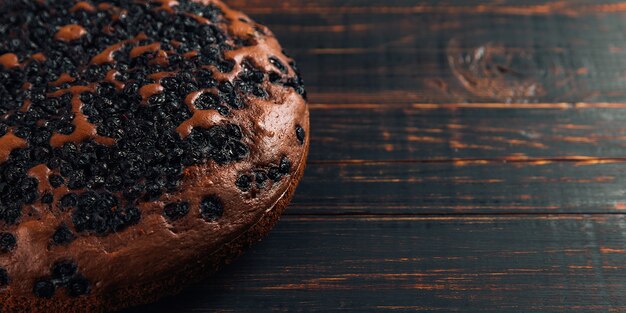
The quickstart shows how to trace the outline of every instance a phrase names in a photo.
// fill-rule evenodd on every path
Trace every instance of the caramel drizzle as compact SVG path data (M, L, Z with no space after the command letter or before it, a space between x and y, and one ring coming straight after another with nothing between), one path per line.
M176 76L178 74L175 72L158 72L148 75L148 78L160 84L162 79L168 77Z
M7 69L12 69L18 67L20 67L19 59L17 55L13 53L6 53L0 56L0 65Z
M220 115L218 111L212 109L206 110L200 110L195 107L194 103L201 95L207 92L218 93L214 87L210 89L206 89L195 91L186 96L185 103L189 109L193 114L191 118L181 123L176 129L177 133L184 139L191 134L194 128L198 127L207 129L220 123L224 118Z
M53 189L49 182L49 178L52 172L45 164L40 164L28 170L28 175L38 180L38 189L39 193L44 193Z
M131 58L135 58L147 53L151 52L156 54L153 59L149 60L149 64L157 64L164 67L169 65L168 55L167 51L161 50L161 43L158 42L147 45L134 47L129 54Z
M172 14L176 12L175 11L173 7L179 5L179 2L175 0L153 0L148 2L153 2L161 4L161 6L155 10L158 10L156 11L162 10Z
M45 62L47 60L46 56L42 53L36 53L31 56L32 59L41 62Z
M125 87L124 83L116 79L116 76L120 74L116 69L112 69L107 72L107 73L104 80L114 85L117 90L121 90Z
M183 57L189 59L196 57L199 55L199 52L195 50L191 51L190 51L183 54Z
M63 73L56 81L52 82L49 83L50 86L57 87L62 85L65 83L70 83L75 81L75 78L70 75L67 73Z
M142 86L139 90L139 93L142 98L142 100L145 104L147 102L149 98L155 95L163 92L164 88L160 83L153 83L155 84L150 84Z
M167 52L162 50L160 50L156 53L158 54L153 59L149 61L149 64L153 65L154 64L161 65L159 66L165 67L169 65L169 61Z
M72 105L72 111L74 114L74 118L72 122L75 127L74 131L71 134L67 135L56 133L53 134L50 141L51 146L56 147L60 147L69 142L76 142L76 143L91 139L101 144L108 146L115 144L115 140L111 138L98 135L97 130L95 125L89 122L87 116L82 113L82 108L83 104L80 98L80 94L84 92L95 92L95 83L88 86L74 86L48 94L49 97L59 97L68 92L72 93L72 97L71 101Z
M99 54L92 58L91 63L95 65L101 65L105 64L114 63L114 53L122 49L126 44L130 44L138 42L143 40L147 40L148 38L146 34L142 32L142 33L131 39L124 40L113 45L107 48Z
M61 27L55 35L54 38L61 41L65 42L69 42L77 40L81 38L87 34L87 32L82 26L75 24L72 24Z
M112 4L104 2L105 3L102 3L98 4L97 8L99 9L97 10L108 10L112 8L113 7L115 7Z
M215 5L223 12L225 17L230 21L230 25L229 29L231 32L231 34L237 37L247 37L253 35L255 31L254 27L245 22L241 21L242 18L247 20L246 16L240 12L232 9L225 4L220 1L209 1Z
M96 11L96 8L91 4L85 1L82 1L77 3L68 11L71 13L73 13L79 10L84 10L89 12L93 12Z
M157 42L158 43L153 43L148 45L140 46L135 47L131 50L130 55L131 58L135 58L149 52L157 52L160 50L161 44Z
M16 149L20 149L28 147L27 141L21 138L14 135L12 129L4 135L4 136L0 137L0 164L1 164L7 161L12 151Z
M27 112L30 108L32 103L30 99L25 99L22 106L20 107L19 111L22 112Z
M203 24L211 24L210 20L202 16L196 14L190 13L186 12L188 13L183 14L185 15L192 18L198 22L198 23Z

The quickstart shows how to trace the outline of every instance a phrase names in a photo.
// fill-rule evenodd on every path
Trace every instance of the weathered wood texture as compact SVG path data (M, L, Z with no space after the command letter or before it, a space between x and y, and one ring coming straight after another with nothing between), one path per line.
M276 33L287 50L298 60L310 92L312 122L310 164L293 202L277 229L265 240L219 274L178 296L130 312L331 312L338 311L361 312L626 312L626 121L626 1L610 0L445 0L231 0L226 2L247 12Z
M362 102L483 102L488 101L507 102L620 101L625 98L626 42L623 35L626 24L626 3L622 1L438 1L402 0L390 1L362 0L346 1L338 0L316 1L299 0L283 1L255 1L241 0L230 3L249 12L257 19L269 25L298 59L306 75L313 102L357 103Z
M351 160L433 160L460 159L507 159L521 160L531 158L618 158L626 156L626 104L596 104L582 103L574 104L517 104L515 108L497 108L503 104L487 104L473 105L453 104L449 105L419 104L403 107L380 104L372 105L339 106L333 105L312 105L312 147L310 157L312 161L323 161L327 162ZM532 108L538 106L545 108Z
M534 162L511 163L499 161L493 162L480 160L436 163L364 163L332 165L316 164L310 165L293 202L286 214L326 214L330 215L347 214L406 214L410 215L429 214L449 214L564 213L626 213L626 166L621 162L598 163L549 161L542 160Z
M433 217L352 217L348 218L308 217L285 217L270 237L212 280L191 288L187 293L145 308L145 312L339 312L567 312L618 312L626 309L626 252L623 245L626 240L626 221L623 216L576 216Z

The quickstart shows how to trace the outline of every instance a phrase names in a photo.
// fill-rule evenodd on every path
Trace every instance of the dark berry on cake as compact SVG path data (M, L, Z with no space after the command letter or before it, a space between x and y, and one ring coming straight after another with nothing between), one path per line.
M162 214L166 217L171 221L175 221L185 216L189 211L189 204L186 202L178 202L174 203L171 203L166 205Z
M0 288L9 284L10 280L8 273L6 269L2 267L0 267Z
M222 203L218 197L213 195L214 196L205 197L202 201L200 205L200 212L203 219L209 222L215 221L220 218L223 214L224 208Z
M279 181L283 175L279 167L277 166L271 166L268 170L267 176L274 181Z
M83 295L88 294L90 289L90 283L86 278L81 275L77 275L71 279L66 283L67 294L72 297L77 297Z
M65 224L61 224L55 231L52 237L53 242L58 245L64 245L69 243L76 239L75 235L72 232Z
M257 186L257 188L262 188L265 184L266 180L267 182L268 177L265 171L261 170L257 170L254 174L255 179Z
M303 128L299 125L297 125L296 128L296 136L300 143L303 144L304 144L305 139L306 135L304 128Z
M33 293L37 296L43 298L50 298L54 295L55 291L55 286L53 282L49 279L38 279L34 284L33 289Z
M64 284L69 281L71 277L72 277L76 274L78 267L74 262L66 260L62 260L64 261L59 261L54 264L52 268L52 277L53 281L57 284Z
M240 190L245 191L249 190L250 189L253 178L251 176L245 175L241 175L236 181L236 185Z
M0 234L0 253L7 253L12 251L15 247L17 243L17 241L14 235L10 233L4 232Z
M282 157L280 162L279 169L281 174L288 174L291 169L291 161L286 157Z

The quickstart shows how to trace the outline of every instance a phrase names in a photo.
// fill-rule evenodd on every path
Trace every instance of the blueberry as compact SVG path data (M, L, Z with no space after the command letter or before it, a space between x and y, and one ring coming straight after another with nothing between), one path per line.
M163 93L159 93L150 97L148 101L148 104L152 106L158 106L163 104L166 100L165 96Z
M2 267L0 267L0 288L9 284L10 280L8 273L6 269Z
M288 174L291 168L291 164L290 160L286 157L282 157L280 162L279 169L281 174Z
M17 243L17 241L14 235L10 233L4 232L0 234L0 252L3 253L7 253L12 251L15 247Z
M75 275L77 271L78 267L74 262L67 260L61 260L63 261L58 261L53 265L52 270L52 277L54 281L58 284L62 284L67 283L71 277Z
M252 177L247 175L241 175L236 181L236 185L239 189L243 191L247 191L250 189L252 180Z
M268 178L267 174L263 171L260 170L255 172L255 181L257 185L257 188L262 188L267 180Z
M175 221L178 220L186 215L189 211L189 204L186 202L174 202L176 203L171 203L165 206L163 214L166 217L171 221Z
M35 282L33 289L33 293L37 296L43 298L50 298L54 295L55 291L55 286L51 280L49 279L40 279Z
M276 57L270 57L269 60L272 65L273 65L283 73L287 74L287 69L285 65Z
M276 166L271 166L269 169L267 174L269 178L275 181L279 181L281 179L282 175L280 168Z
M215 221L220 218L223 214L224 210L223 205L219 198L213 195L214 196L205 197L202 201L200 205L200 212L203 219L210 222Z
M306 135L304 128L303 128L299 125L297 125L296 128L296 136L300 144L304 144L305 139Z
M75 194L73 192L62 197L60 201L60 208L67 208L76 206L78 200L78 196Z
M45 204L51 204L54 200L53 194L48 192L49 193L45 193L41 198L41 202Z
M67 294L72 297L77 297L83 295L88 294L90 290L90 284L88 280L84 277L80 275L76 275L76 276L72 278L68 281L66 286L67 290Z
M61 224L55 231L52 237L53 242L58 245L63 245L71 243L72 241L76 239L76 238L69 228L64 224Z

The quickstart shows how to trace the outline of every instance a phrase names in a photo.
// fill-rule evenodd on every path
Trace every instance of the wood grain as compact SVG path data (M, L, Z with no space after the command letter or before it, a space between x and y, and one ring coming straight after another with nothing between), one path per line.
M429 104L395 105L383 104L344 105L311 105L312 138L311 161L372 160L438 160L466 158L523 160L537 158L621 158L626 156L626 104L616 103L590 104L586 103L492 104Z
M623 162L567 162L544 160L534 162L514 163L481 160L469 161L465 160L454 163L406 162L383 163L323 164L309 165L290 208L286 214L325 214L329 215L382 214L388 215L443 214L572 213L626 213L626 167Z
M232 1L233 5L253 14L254 18L271 27L284 44L285 48L296 57L304 73L313 102L352 103L353 99L369 99L396 102L528 102L625 101L626 43L623 31L626 27L626 3L613 1L482 1L478 4L474 1L312 1L295 0L286 2L256 1Z
M146 312L257 312L261 311L300 312L517 312L615 312L626 310L626 301L623 296L626 291L626 236L624 216L511 216L391 218L387 217L331 218L286 217L266 240L212 280L196 286L182 295L142 309Z

